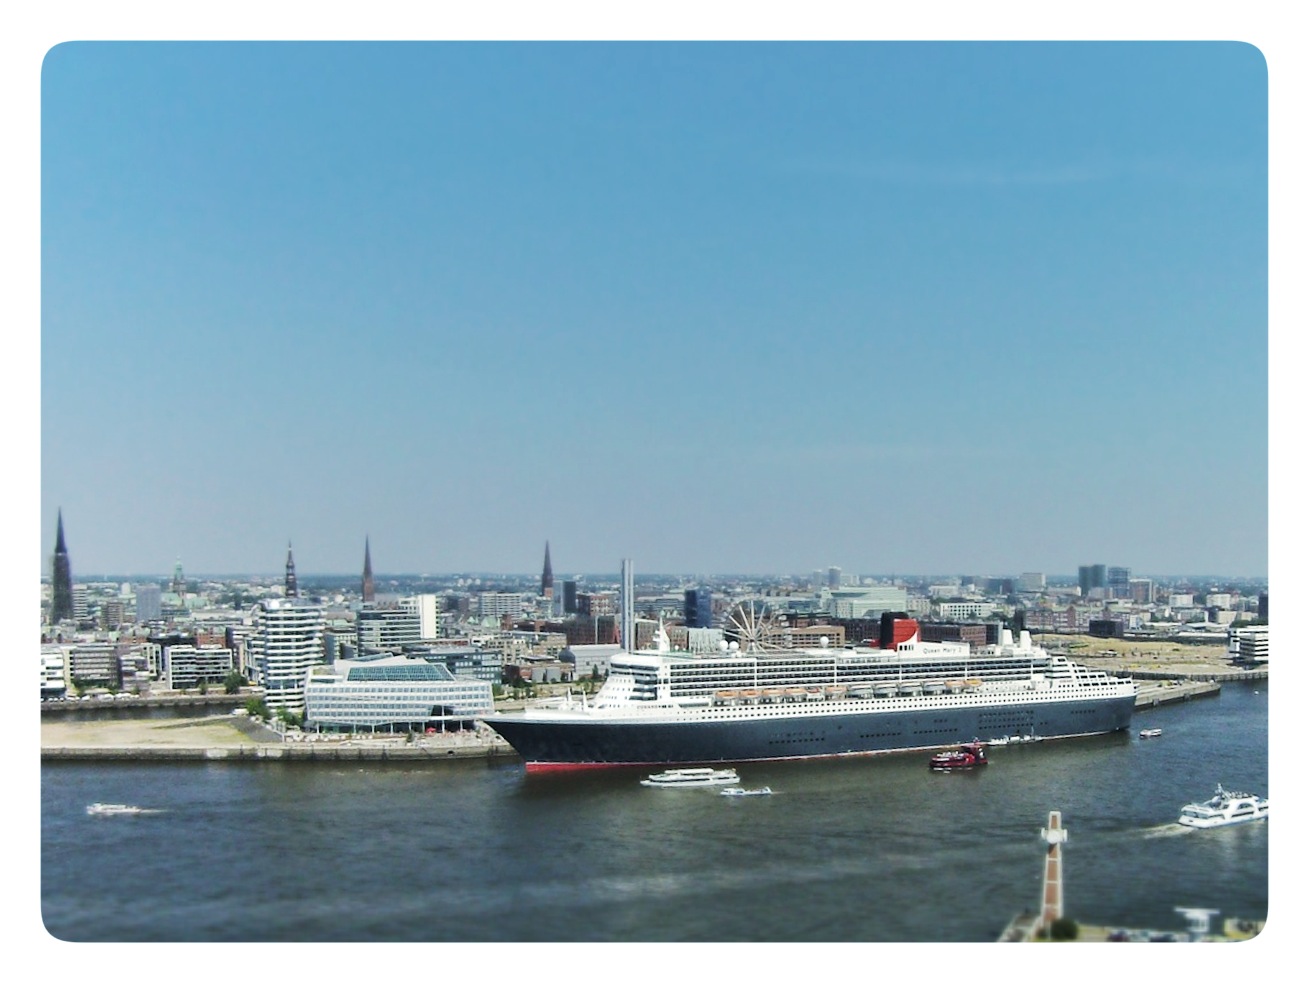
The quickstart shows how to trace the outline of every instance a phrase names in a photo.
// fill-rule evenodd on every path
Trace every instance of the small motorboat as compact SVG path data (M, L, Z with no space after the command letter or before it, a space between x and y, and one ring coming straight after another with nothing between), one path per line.
M694 788L737 784L741 781L735 770L730 768L722 769L715 769L707 767L672 769L653 775L641 781L641 785L654 788Z
M1227 791L1218 783L1214 796L1202 803L1192 803L1184 806L1177 821L1181 825L1202 828L1216 827L1268 819L1269 800L1250 793Z
M932 756L929 762L929 767L933 770L954 770L971 768L987 764L987 759L985 753L985 745L979 742L971 742L960 745L957 750L945 751Z
M1139 732L1139 737L1142 739L1146 739L1161 736L1163 732L1161 728L1150 728L1148 729L1144 729Z
M720 795L737 797L742 796L753 796L772 795L772 790L768 785L763 787L752 789L743 789L736 787L725 788L720 791Z
M139 814L150 811L137 806L122 804L96 802L86 806L86 812L90 815L130 815Z

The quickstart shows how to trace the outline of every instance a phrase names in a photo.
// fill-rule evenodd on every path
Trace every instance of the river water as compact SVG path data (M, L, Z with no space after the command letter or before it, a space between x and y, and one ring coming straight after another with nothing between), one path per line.
M1267 918L1270 822L1202 831L1174 824L1182 804L1209 797L1215 784L1268 795L1268 683L1225 685L1220 696L1137 713L1132 734L994 748L989 766L966 773L930 773L926 753L843 761L741 766L742 787L771 786L774 795L731 799L711 790L644 789L633 771L527 776L517 762L359 763L44 763L41 768L41 912L47 932L64 941L624 941L749 942L994 941L1014 914L1039 905L1044 849L1039 833L1052 809L1061 811L1069 836L1065 851L1066 914L1083 923L1178 930L1185 926L1175 906L1214 908L1224 917ZM84 808L94 801L131 803L157 811L135 816L89 817ZM1162 726L1162 737L1140 741L1134 730Z

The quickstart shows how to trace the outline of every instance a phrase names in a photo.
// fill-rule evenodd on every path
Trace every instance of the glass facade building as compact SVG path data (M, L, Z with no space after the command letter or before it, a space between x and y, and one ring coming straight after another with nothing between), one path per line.
M401 731L460 728L493 710L492 684L487 681L453 675L445 666L406 656L383 656L344 661L320 668L309 677L305 692L306 726L322 730L351 731Z

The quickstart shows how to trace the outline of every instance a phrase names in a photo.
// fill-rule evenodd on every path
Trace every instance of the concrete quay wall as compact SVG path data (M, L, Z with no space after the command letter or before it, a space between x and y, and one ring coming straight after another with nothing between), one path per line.
M1170 681L1144 684L1139 686L1135 705L1138 710L1171 703L1187 701L1198 697L1219 695L1221 688L1221 683L1206 681Z
M89 761L206 761L242 762L279 761L304 762L394 761L409 762L480 758L517 758L516 752L494 744L445 747L330 745L310 745L286 743L216 747L132 746L106 747L42 747L42 760Z

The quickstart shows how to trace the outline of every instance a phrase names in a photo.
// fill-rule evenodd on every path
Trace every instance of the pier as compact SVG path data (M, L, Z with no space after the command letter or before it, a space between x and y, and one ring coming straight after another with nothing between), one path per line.
M1264 929L1264 921L1229 918L1224 921L1221 933L1211 932L1211 919L1221 912L1211 909L1177 907L1173 909L1188 922L1185 933L1078 924L1065 916L1063 868L1063 845L1068 841L1068 830L1063 826L1060 811L1050 811L1046 828L1039 833L1046 846L1040 903L1038 912L1024 911L1012 919L996 941L1003 942L1138 942L1147 941L1192 942L1222 942L1243 941L1253 938Z
M1201 680L1180 681L1170 678L1163 681L1143 683L1139 684L1135 707L1138 710L1150 708L1171 703L1188 701L1195 698L1207 696L1217 696L1221 691L1221 684L1215 681Z

